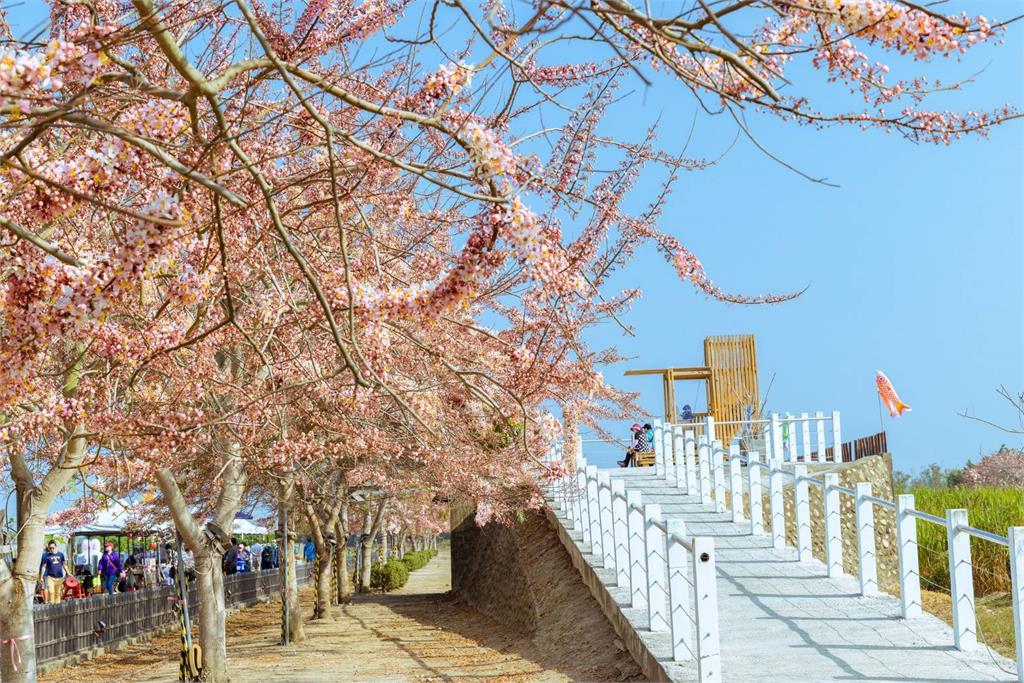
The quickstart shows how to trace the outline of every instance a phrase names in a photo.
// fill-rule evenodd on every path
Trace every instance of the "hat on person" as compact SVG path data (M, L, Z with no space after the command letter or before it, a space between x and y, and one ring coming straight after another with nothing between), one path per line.
M635 423L630 427L631 431L639 431L643 428L642 427L639 423Z

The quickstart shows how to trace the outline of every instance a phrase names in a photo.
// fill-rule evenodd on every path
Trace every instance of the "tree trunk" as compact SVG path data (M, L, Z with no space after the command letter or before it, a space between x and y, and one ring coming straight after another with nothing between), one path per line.
M4 642L0 648L0 680L21 683L35 682L36 678L36 661L32 613L33 595L36 578L16 577L10 574L4 561L0 559L0 575L4 575L0 583L0 640L7 641L13 638L13 644ZM39 541L37 545L42 543L42 535L40 526ZM38 558L38 550L32 554Z
M399 560L400 560L404 557L407 538L407 533L403 530L399 535L397 543L396 554Z
M302 642L305 638L296 572L296 565L291 543L294 536L293 526L297 520L293 520L286 537L284 532L286 516L292 503L294 491L294 474L286 477L281 484L279 503L280 542L279 546L279 571L283 609L287 614L287 638L290 643ZM284 640L284 620L282 620L282 643Z
M86 453L87 441L82 435L85 426L77 424L56 461L37 486L33 475L21 452L13 451L8 454L17 500L19 531L17 535L18 555L13 564L13 574L4 561L0 559L0 641L7 641L0 644L0 680L11 683L34 683L37 675L33 621L33 598L43 544L45 517L57 497L83 462Z
M193 549L195 560L198 609L199 639L203 657L202 680L209 681L225 682L229 680L226 648L226 631L224 581L220 558L217 554L205 549L199 554Z
M382 563L386 563L389 558L389 552L388 533L382 530L380 533L381 543L380 549L381 561Z
M326 548L322 555L318 549L315 582L315 594L314 619L322 619L330 616L331 594L331 582L332 562L333 558L329 548Z
M335 532L338 542L335 553L336 572L338 577L336 589L337 591L336 597L339 604L343 604L350 599L349 586L349 576L347 560L348 555L346 531L347 523L347 513L343 512L344 521L337 523Z

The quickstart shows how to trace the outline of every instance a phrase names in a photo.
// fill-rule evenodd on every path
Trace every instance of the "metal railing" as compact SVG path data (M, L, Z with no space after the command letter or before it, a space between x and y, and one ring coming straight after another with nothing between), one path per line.
M736 442L726 451L720 442L673 425L668 429L656 424L656 474L721 512L730 513L735 523L749 522L751 534L766 535L763 505L763 476L767 474L772 543L775 548L786 547L784 485L789 480L793 484L796 549L800 561L812 560L812 527L809 486L819 486L823 495L824 556L827 576L834 577L844 574L841 520L841 495L854 497L858 577L861 595L876 595L878 590L874 507L895 511L901 609L904 619L920 618L922 609L916 521L944 526L947 534L954 644L957 649L968 651L978 646L970 537L1008 547L1018 680L1024 681L1024 527L1009 527L1007 537L969 526L967 509L947 509L945 518L915 510L914 495L900 495L895 502L872 495L871 483L862 482L851 488L839 485L839 474L830 471L820 478L808 476L806 464L777 457L762 458L756 450L744 454ZM742 470L744 464L749 469L745 485ZM778 454L788 456L791 451L775 450Z
M626 491L622 480L611 481L608 472L600 472L579 456L576 472L554 482L550 491L555 507L564 510L567 528L581 531L583 546L589 546L602 567L614 570L614 587L625 588L629 593L629 603L632 608L646 611L648 626L652 632L668 632L671 638L673 662L695 661L700 681L718 681L721 675L714 539L688 535L683 521L663 519L659 504L643 503L640 491ZM550 457L559 458L560 447Z

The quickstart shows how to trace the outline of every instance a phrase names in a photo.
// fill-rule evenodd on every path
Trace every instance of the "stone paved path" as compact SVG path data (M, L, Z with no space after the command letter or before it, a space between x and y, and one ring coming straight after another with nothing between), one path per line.
M263 681L313 682L410 681L522 682L578 680L563 671L572 671L551 652L444 595L450 589L450 557L446 547L426 566L412 573L406 587L388 595L358 596L352 604L337 610L336 618L306 623L307 641L285 648L279 645L280 604L258 605L229 616L228 643L232 681L239 683ZM77 683L119 680L174 681L177 674L176 654L177 636L172 634L49 675L48 680L73 680ZM312 592L303 590L305 612L312 612Z
M688 535L714 536L717 559L723 681L860 681L963 682L1016 680L1012 662L982 647L975 653L963 653L953 649L951 628L931 614L910 622L899 619L899 599L885 595L867 598L858 595L858 583L852 576L833 581L825 576L825 567L817 561L804 563L797 561L795 549L772 550L770 537L749 535L749 525L733 524L729 518L654 477L653 468L645 470L612 470L611 477L624 479L627 490L640 490L644 503L660 503L664 519L685 519ZM646 612L625 610L646 641L651 643L659 659L670 659L668 638L647 632ZM693 667L672 667L679 680L693 679ZM629 604L625 589L610 589L621 605ZM606 586L611 580L611 570L598 570L607 574Z

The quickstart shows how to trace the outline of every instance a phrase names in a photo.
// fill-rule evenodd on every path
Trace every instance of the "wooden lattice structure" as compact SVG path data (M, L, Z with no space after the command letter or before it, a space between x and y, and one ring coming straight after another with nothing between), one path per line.
M704 342L704 366L627 371L625 375L662 375L663 381L665 420L673 423L678 421L675 398L675 381L705 380L708 411L719 422L737 422L743 420L757 419L761 417L755 340L753 335L725 335L706 338ZM739 425L722 424L716 431L716 437L728 444L740 429ZM694 413L695 418L703 417L704 413Z

